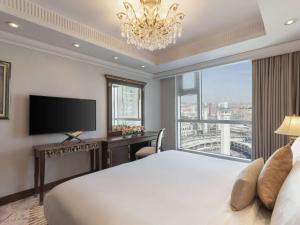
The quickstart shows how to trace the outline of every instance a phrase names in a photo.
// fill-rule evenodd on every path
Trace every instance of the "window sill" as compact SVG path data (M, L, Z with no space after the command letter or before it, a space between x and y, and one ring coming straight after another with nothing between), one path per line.
M203 155L211 157L223 159L228 160L240 162L249 163L253 160L250 159L246 159L240 158L229 156L219 154L211 153L200 151L186 149L182 149L180 148L177 150L181 151L197 154Z

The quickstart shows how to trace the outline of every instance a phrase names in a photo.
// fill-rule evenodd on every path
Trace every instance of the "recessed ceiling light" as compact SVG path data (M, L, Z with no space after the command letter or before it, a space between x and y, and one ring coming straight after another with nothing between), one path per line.
M73 43L73 45L72 43L73 47L78 48L81 46L77 43Z
M12 27L13 28L17 28L20 26L18 24L11 22L7 22L8 26Z
M120 58L116 56L113 57L114 60L118 60Z
M294 24L297 20L298 19L293 18L288 20L285 22L285 25L290 25Z
M145 68L145 65L141 65L141 68Z

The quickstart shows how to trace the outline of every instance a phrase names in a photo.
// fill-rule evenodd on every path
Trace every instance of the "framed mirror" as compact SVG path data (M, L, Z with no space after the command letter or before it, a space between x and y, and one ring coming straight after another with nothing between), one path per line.
M110 75L105 75L106 80L107 84L107 132L108 136L114 136L121 135L120 133L115 131L115 127L120 125L133 126L144 126L144 88L146 85L146 83Z

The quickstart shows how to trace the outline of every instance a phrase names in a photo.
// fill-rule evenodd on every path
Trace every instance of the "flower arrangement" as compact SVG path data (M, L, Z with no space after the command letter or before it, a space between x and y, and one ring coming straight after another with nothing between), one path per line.
M117 125L113 127L113 132L121 132L122 134L122 136L130 135L134 135L143 134L145 130L144 126L135 126L121 125Z

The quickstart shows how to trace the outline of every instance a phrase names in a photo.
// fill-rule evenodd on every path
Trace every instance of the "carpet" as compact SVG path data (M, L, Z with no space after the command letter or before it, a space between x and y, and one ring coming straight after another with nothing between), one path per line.
M44 211L43 206L39 204L38 198L31 197L22 200L5 205L0 207L0 225L47 225L47 222L44 215Z

